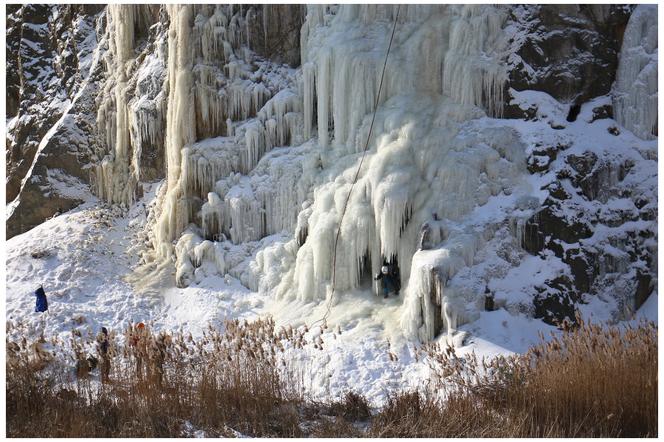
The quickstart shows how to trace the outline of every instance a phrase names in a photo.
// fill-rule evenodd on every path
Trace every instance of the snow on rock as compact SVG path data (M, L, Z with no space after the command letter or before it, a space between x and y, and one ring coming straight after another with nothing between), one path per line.
M18 107L7 111L15 116L7 122L7 197L9 202L7 216L7 233L10 237L29 230L57 212L70 209L90 199L89 192L68 193L59 183L63 181L89 183L87 168L92 156L90 136L94 122L94 97L97 92L103 49L96 42L102 15L100 8L65 5L25 5L14 8L8 19L10 40L15 39L10 45L8 66L13 66L8 81L21 83L7 86L9 91L19 85L15 99L21 99ZM57 170L58 179L53 179L50 169Z

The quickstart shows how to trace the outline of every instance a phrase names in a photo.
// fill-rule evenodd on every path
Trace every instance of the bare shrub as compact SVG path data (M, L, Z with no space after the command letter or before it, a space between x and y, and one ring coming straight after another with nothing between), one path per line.
M371 408L366 398L357 392L349 391L344 394L341 400L335 401L326 407L327 409L327 414L334 416L340 416L349 421L365 421L369 419L371 415Z

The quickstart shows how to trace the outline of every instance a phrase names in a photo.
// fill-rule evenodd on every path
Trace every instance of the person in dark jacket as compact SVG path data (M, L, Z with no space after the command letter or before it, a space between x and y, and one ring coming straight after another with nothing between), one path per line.
M494 295L489 288L487 283L485 290L485 310L488 311L493 311L494 309Z
M100 361L100 369L101 379L102 383L108 383L111 366L109 351L109 335L108 331L106 327L102 327L100 332L97 337L98 347L98 353Z
M397 296L399 295L399 285L396 276L394 272L390 272L389 266L383 265L380 272L375 276L374 281L382 280L384 298L387 299L390 291L394 291Z
M45 292L42 286L41 286L33 293L35 293L36 299L36 303L35 312L44 312L48 310L48 304Z

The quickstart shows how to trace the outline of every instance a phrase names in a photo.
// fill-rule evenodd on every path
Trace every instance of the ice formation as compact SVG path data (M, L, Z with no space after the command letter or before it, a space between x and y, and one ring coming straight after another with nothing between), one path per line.
M157 210L161 214L155 226L153 242L161 259L171 257L174 250L179 263L179 249L174 249L172 245L191 223L203 227L196 233L210 239L229 238L236 242L256 239L290 224L288 220L297 216L295 212L286 215L284 211L293 206L273 200L269 193L257 188L255 202L237 198L238 192L252 191L246 181L238 182L238 178L255 170L261 158L274 147L301 143L301 101L295 92L283 87L284 77L292 74L285 66L277 73L253 69L258 59L246 46L250 36L248 22L253 13L235 10L232 6L212 6L172 6L168 11L171 18L171 28L169 32L168 103L166 144L167 178L165 194ZM238 188L225 195L234 184Z
M111 81L107 82L104 100L99 107L97 120L99 126L99 132L105 134L106 145L113 149L111 154L105 157L97 170L97 183L99 195L111 202L128 204L132 202L134 189L138 182L136 168L130 166L129 121L125 90L127 81L126 74L126 65L133 57L134 24L136 9L133 5L125 7L120 5L113 5L108 8L109 24L109 35L115 37L109 39L109 50L108 59L112 65L113 74L115 82Z
M229 240L237 244L285 231L298 234L287 247L267 248L256 257L254 285L283 297L307 301L324 298L330 286L333 243L344 202L368 134L368 123L376 98L391 22L396 14L396 6L346 5L339 7L309 6L302 33L302 67L295 83L275 93L251 81L247 66L252 54L238 50L238 44L249 39L238 27L219 6L212 12L184 6L170 8L168 99L166 150L168 177L153 238L162 259L175 252L178 285L191 282L201 255L193 250L205 241ZM510 189L522 165L519 141L507 130L496 130L482 139L460 131L464 121L499 112L506 74L497 56L502 44L501 27L504 16L499 8L430 5L402 7L392 53L387 64L374 131L367 158L353 192L341 230L337 256L338 292L366 286L384 261L398 263L404 285L414 271L417 281L408 285L403 320L406 327L421 322L425 339L434 336L426 299L433 288L421 277L432 265L445 267L451 275L457 265L414 261L420 227L434 212L443 220L458 221L477 204L483 204L490 196ZM455 245L438 252L453 261L460 254L470 260L480 233L465 233L455 240L440 233L437 238ZM457 314L451 296L438 305L449 326ZM271 262L290 262L281 276L270 271ZM297 145L317 134L318 138L299 147L274 149L279 146ZM186 230L174 249L171 245Z
M468 222L468 215L497 195L512 196L525 178L525 146L516 131L506 126L473 123L500 114L507 75L502 59L506 43L502 28L506 15L503 7L440 5L402 5L380 95L377 91L397 5L310 5L301 32L301 67L296 70L262 61L250 48L255 10L242 11L230 6L172 6L167 9L169 15L165 152L167 178L158 198L152 232L157 261L175 261L177 285L185 286L207 272L231 273L252 289L291 301L319 302L330 295L335 235L339 229L335 290L340 297L355 289L378 290L371 279L386 261L399 266L402 286L401 324L407 335L425 340L435 337L441 322L449 333L474 314L467 307L478 295L456 288L448 283L462 269L473 265L475 256L499 227L491 220L475 224ZM129 193L136 180L135 163L128 160L128 136L124 127L107 140L116 150L102 166L100 192L110 200L126 203L128 197L111 189ZM645 90L650 98L650 66L633 72L624 64L644 54L627 50L621 60L616 99L626 106L620 111L625 125L643 116L631 115L635 101ZM270 235L284 233L292 240L275 242L260 249L249 267L236 270L221 246L261 241ZM115 90L122 90L122 66L131 59L130 31L115 31L118 63L112 66L117 77ZM368 150L341 224L342 210L360 161L376 100L379 104ZM630 49L649 41L630 20L625 42ZM421 226L430 223L433 249L417 251ZM511 219L517 239L523 235L524 210ZM142 137L151 137L159 130L134 122ZM647 80L643 88L626 91L637 74ZM119 6L112 9L112 21L122 21L119 16L131 13ZM110 108L120 115L127 106L119 97ZM264 30L272 25L268 11L263 11ZM517 202L535 198L527 193L514 195ZM118 127L133 119L125 115L116 117ZM639 110L651 118L652 108Z
M135 80L133 74L136 69L134 43L136 30L145 30L150 26L149 7L144 5L110 5L108 9L108 23L106 37L109 48L104 57L108 74L105 86L99 97L97 123L100 142L108 153L97 167L95 173L96 191L99 196L108 201L128 206L134 202L138 183L141 177L141 154L143 146L160 146L162 142L162 120L164 98L159 94L150 101L150 91L144 90L146 83L156 81L151 90L161 89L159 71L163 69L164 54L158 50L151 54L151 63L147 63L148 69L137 73ZM137 92L135 98L128 102L127 98L134 88Z
M432 286L422 283L420 265L433 268L431 261L410 263L416 250L420 226L436 212L441 219L458 220L476 205L511 185L521 165L518 150L521 146L512 134L496 132L488 144L458 136L460 123L487 113L495 113L501 101L505 74L500 62L490 57L500 50L500 32L503 16L498 9L469 7L409 6L400 10L399 28L386 70L384 86L369 155L356 185L342 226L337 255L337 273L345 276L336 281L336 289L341 292L368 284L384 261L398 262L404 287L408 281L403 319L404 327L423 322L433 331L433 324L423 311ZM298 252L292 275L281 282L296 287L290 295L305 301L326 297L330 284L333 242L346 193L349 189L358 158L352 154L361 151L368 132L369 117L377 92L390 21L396 13L396 6L341 6L328 26L316 26L329 20L321 8L310 8L305 27L308 40L303 46L304 76L305 104L305 128L310 124L312 75L315 91L319 144L333 147L323 158L324 167L331 167L334 180L316 189L311 214L306 221L308 237ZM382 30L367 40L364 25L370 23ZM452 318L451 301L440 305ZM381 26L374 23L376 16L388 19ZM345 159L343 164L331 165L338 156ZM289 293L284 287L276 287L277 293ZM427 339L435 335L432 331L421 335ZM472 248L472 244L465 244L459 247ZM329 126L334 129L328 138Z
M624 34L622 46L613 94L613 103L616 121L643 139L653 139L657 136L658 96L657 75L658 71L657 40L657 5L638 5L631 15Z
M166 193L161 203L160 214L155 231L157 255L163 258L170 257L172 252L172 242L188 223L188 212L185 201L181 200L182 186L186 180L182 175L181 150L186 144L195 141L195 115L193 111L192 80L193 54L193 45L190 24L192 17L191 7L172 5L168 10L171 22L168 40L169 55L168 66L168 103L166 143L165 149L167 170Z

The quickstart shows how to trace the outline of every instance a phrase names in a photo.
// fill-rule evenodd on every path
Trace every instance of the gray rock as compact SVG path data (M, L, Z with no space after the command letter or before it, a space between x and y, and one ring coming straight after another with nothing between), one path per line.
M512 8L509 22L518 33L513 37L511 51L516 55L511 57L508 86L518 90L530 89L546 92L563 103L580 104L594 97L608 94L614 81L623 34L632 8L620 5L522 5ZM524 118L523 111L513 106L506 106L504 115L510 118ZM525 34L527 38L518 38Z
M12 29L20 28L20 33L8 40L8 60L16 60L16 75L10 79L8 94L14 94L12 99L19 102L15 117L10 123L7 135L7 202L14 202L7 220L7 236L11 237L32 228L57 212L75 207L83 200L67 191L58 191L56 176L65 182L88 183L89 177L86 167L90 162L89 136L93 130L94 101L90 98L96 93L96 80L84 85L84 67L96 45L96 7L84 7L80 5L25 5L17 9L8 9L8 22L12 22ZM13 83L17 78L21 86L17 97L13 91ZM49 138L44 138L50 130Z

